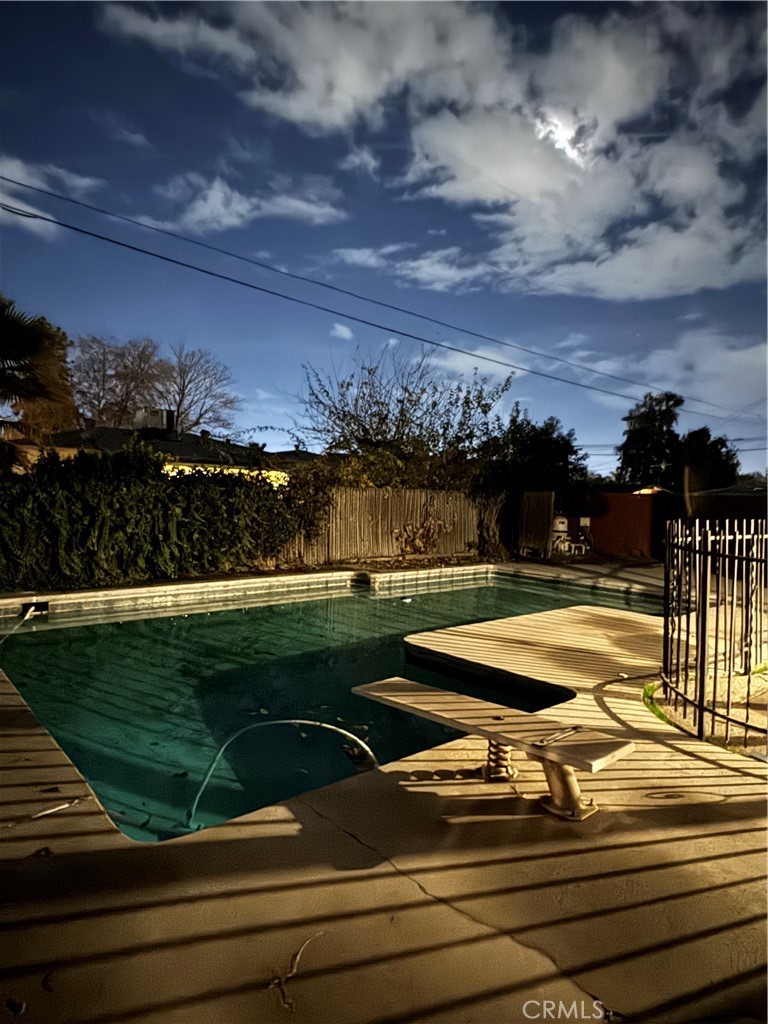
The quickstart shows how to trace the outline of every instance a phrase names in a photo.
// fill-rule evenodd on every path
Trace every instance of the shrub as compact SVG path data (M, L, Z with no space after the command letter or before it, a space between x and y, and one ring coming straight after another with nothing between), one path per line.
M221 473L194 473L184 476L165 476L161 458L141 445L113 454L79 453L74 459L63 461L54 453L41 459L29 475L7 476L0 481L0 587L6 590L90 587L179 578L256 567L265 559L270 558L301 531L310 536L317 531L330 502L329 488L321 479L306 475L277 488L265 479Z

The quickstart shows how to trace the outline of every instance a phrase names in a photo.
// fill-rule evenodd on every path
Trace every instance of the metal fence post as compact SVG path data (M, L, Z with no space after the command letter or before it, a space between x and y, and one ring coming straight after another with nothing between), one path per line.
M697 714L696 733L699 739L704 739L704 715L706 703L706 686L708 678L708 636L710 573L710 531L706 529L700 533L700 546L696 554L699 560L698 591L696 598L696 697Z
M669 696L668 687L671 677L671 619L672 613L671 602L672 570L673 533L674 525L672 521L668 521L666 525L664 577L664 599L663 654L662 676L665 698Z

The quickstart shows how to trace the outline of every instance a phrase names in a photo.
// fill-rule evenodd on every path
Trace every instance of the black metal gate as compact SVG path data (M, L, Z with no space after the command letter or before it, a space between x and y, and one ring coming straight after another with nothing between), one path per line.
M672 521L667 524L665 579L665 605L663 677L665 698L683 722L702 739L710 739L730 745L739 744L750 751L768 753L768 706L766 698L768 647L768 623L766 619L766 523L762 520L732 520L720 522Z

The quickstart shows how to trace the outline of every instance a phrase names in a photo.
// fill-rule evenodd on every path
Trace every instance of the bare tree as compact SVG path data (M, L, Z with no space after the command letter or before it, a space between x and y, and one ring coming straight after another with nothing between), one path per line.
M190 431L202 427L227 431L233 426L232 413L239 407L239 399L230 389L233 383L231 371L207 350L187 350L182 342L171 348L172 354L159 385L159 393L163 406L174 411L176 427L179 431Z
M76 356L71 368L75 394L81 412L98 424L114 426L133 425L137 412L144 408L157 406L160 395L160 385L169 372L169 365L158 357L158 345L150 339L133 339L123 344L92 335L78 338Z
M144 408L155 408L160 401L166 379L171 371L170 364L158 357L158 345L149 338L130 340L120 347L114 374L114 392L111 405L111 422L115 425L133 425L137 412Z
M75 399L82 414L98 423L106 422L109 408L113 401L115 387L114 378L118 355L117 347L94 335L80 337L77 341L75 358L71 366L71 372Z

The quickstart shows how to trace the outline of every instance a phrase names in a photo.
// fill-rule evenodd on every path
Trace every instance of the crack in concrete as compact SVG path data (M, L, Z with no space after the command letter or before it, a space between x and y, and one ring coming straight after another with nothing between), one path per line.
M552 973L548 978L538 977L530 979L534 985L546 980L565 979L581 992L594 1001L598 998L594 993L590 993L580 985L568 974L563 971L548 952L532 944L521 941L513 932L500 929L480 919L469 912L457 906L448 899L429 891L424 884L396 864L388 855L343 826L302 797L296 797L295 799L325 822L383 860L400 876L414 884L421 893L429 899L457 913L477 926L483 928L493 935L507 939L513 944L529 950L542 956L552 965ZM628 1019L604 1006L605 1020L622 1021Z
M292 954L287 972L282 975L276 973L266 986L266 990L277 988L282 1007L292 1013L295 1011L295 1003L288 993L286 986L288 981L297 974L302 954L309 943L326 933L322 931L308 937L296 951Z

